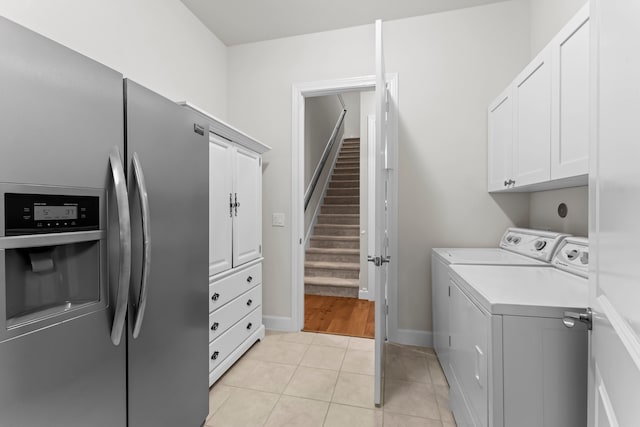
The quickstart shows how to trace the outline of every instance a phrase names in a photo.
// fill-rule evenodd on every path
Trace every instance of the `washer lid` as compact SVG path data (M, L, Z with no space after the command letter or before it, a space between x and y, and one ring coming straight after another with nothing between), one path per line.
M472 297L478 305L491 314L514 315L540 317L554 317L561 318L564 311L584 310L588 305L588 281L584 278L553 268L537 268L522 266L494 266L452 265L451 269L454 280L462 290Z
M546 262L497 248L434 248L432 252L447 264L467 264L490 265L520 265L543 266L548 266Z

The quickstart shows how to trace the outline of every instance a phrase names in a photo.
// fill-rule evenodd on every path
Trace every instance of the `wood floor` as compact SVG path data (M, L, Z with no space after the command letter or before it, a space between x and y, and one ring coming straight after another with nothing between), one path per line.
M305 295L305 314L304 331L317 332L368 338L374 338L374 302L355 298L313 295Z

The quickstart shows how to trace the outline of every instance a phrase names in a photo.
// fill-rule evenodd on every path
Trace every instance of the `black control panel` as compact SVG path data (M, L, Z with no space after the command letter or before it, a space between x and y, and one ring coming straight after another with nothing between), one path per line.
M5 211L5 235L10 236L30 234L52 233L95 230L99 230L99 197L93 196L80 196L41 194L5 193L4 201Z

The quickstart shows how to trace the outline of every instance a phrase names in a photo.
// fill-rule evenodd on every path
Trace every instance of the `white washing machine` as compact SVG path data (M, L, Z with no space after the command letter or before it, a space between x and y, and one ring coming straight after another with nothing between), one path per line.
M502 237L497 248L434 248L432 252L432 302L434 347L447 378L450 383L449 360L449 299L450 293L449 266L457 264L492 265L509 265L547 267L555 250L562 239L569 235L565 234L536 230L515 228L508 228Z
M587 425L587 377L588 325L567 316L585 312L588 305L588 243L586 239L569 237L563 240L557 248L551 263L554 268L537 268L530 266L495 266L451 265L450 327L451 343L449 359L450 365L450 405L459 426L526 427L583 427Z

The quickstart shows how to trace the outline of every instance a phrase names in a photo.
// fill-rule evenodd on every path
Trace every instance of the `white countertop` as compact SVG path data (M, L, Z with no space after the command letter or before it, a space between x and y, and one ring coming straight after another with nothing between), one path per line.
M543 317L561 317L563 312L567 310L584 310L588 305L588 280L582 277L567 273L554 268L545 268L521 266L500 266L452 265L451 269L454 280L463 291L469 295L482 307L491 314L528 316Z
M531 258L502 249L498 248L434 248L432 253L448 264L473 264L496 265L520 265L543 266L549 266L549 264L542 261Z

